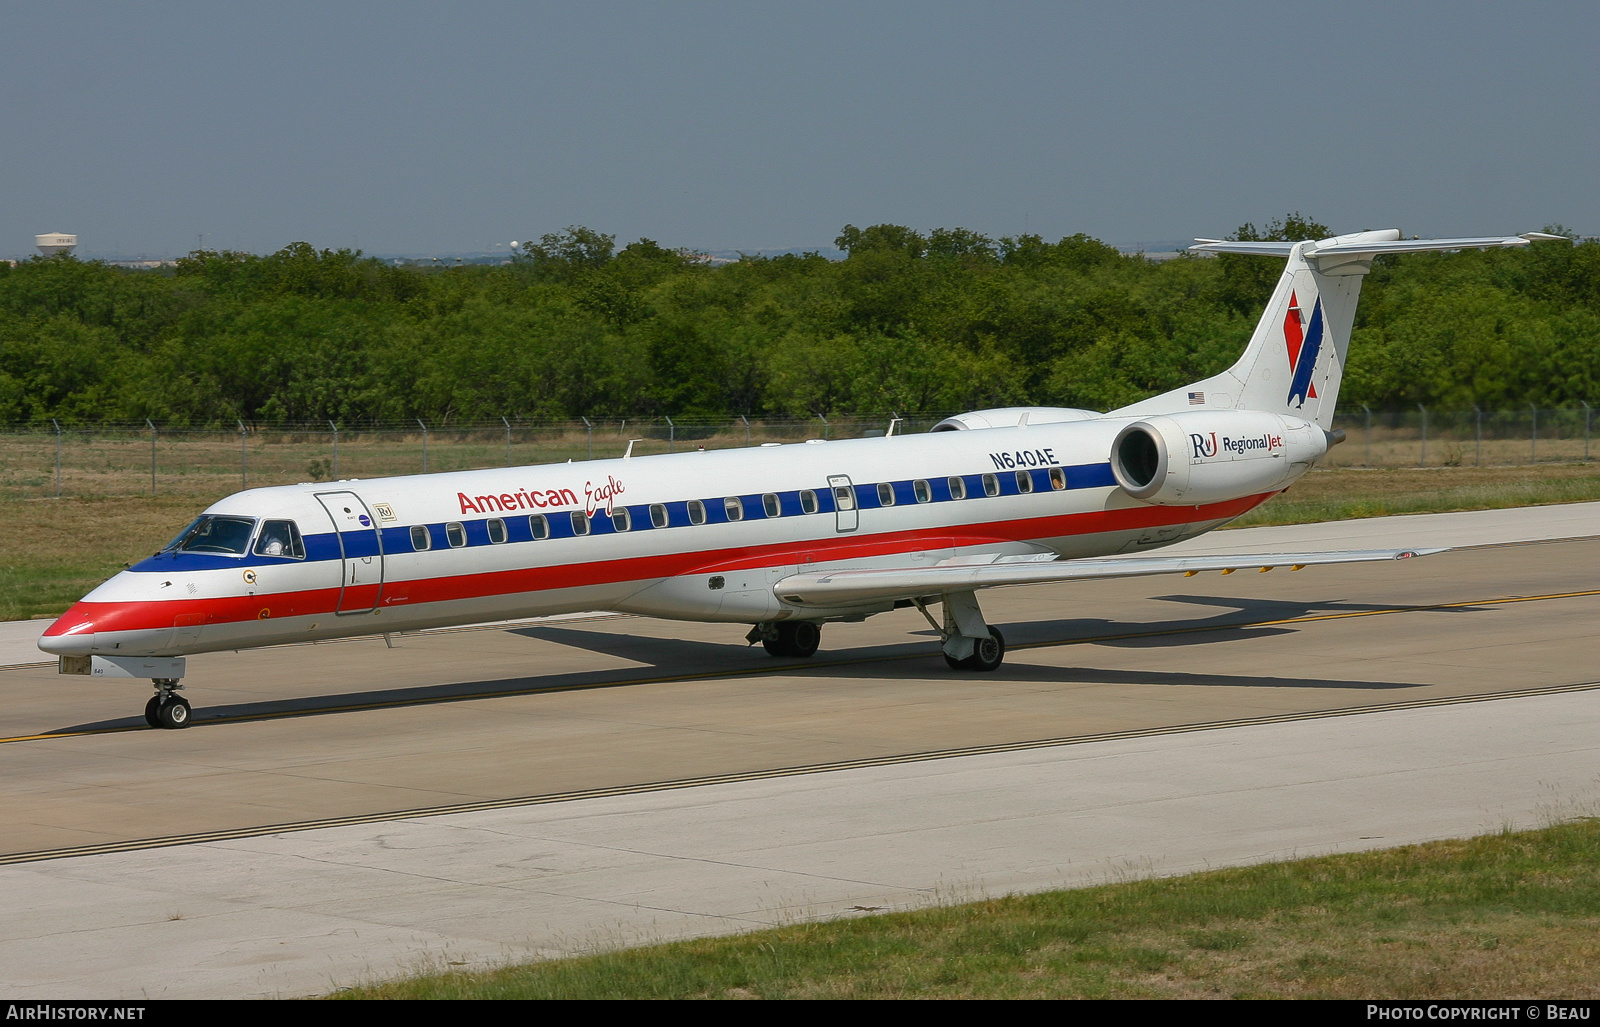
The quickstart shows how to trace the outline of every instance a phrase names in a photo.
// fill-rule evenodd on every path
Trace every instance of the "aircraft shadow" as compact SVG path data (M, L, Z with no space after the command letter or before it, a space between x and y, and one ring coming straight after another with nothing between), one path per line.
M1022 645L1031 642L1078 642L1100 646L1131 648L1158 648L1216 644L1295 632L1301 626L1290 622L1313 617L1333 617L1409 609L1391 604L1373 604L1342 601L1309 602L1186 594L1150 597L1154 600L1218 609L1215 615L1135 623L1093 617L1001 624L1009 645ZM1492 608L1479 606L1439 608L1420 606L1415 609L1456 614L1487 611Z
M1133 624L1094 617L999 624L1015 653L995 676L946 668L929 629L914 630L906 642L833 651L824 648L812 660L773 660L760 645L651 637L555 626L512 628L512 634L639 662L646 666L458 682L416 687L377 689L197 708L194 723L310 716L531 694L659 683L663 677L731 677L762 673L802 673L813 676L903 680L906 661L925 661L940 675L961 675L975 679L1036 682L1384 690L1420 687L1415 683L1269 675L1228 675L1191 672L1038 666L1020 661L1026 646L1078 643L1123 648L1179 648L1295 633L1296 626L1257 624L1309 616L1389 610L1394 606L1337 602L1316 604L1224 597L1183 595L1156 597L1165 601L1222 609L1214 615ZM44 734L124 729L144 724L141 716L66 726ZM1485 611L1486 607L1454 607L1445 612Z
M1238 675L1144 669L1117 669L1094 667L1061 667L1033 665L1011 657L996 673L954 670L939 665L937 673L967 680L1011 683L1090 684L1169 686L1207 686L1363 690L1394 690L1423 687L1425 683L1268 675ZM813 676L897 679L905 676L881 666L819 667ZM930 659L942 661L936 650Z

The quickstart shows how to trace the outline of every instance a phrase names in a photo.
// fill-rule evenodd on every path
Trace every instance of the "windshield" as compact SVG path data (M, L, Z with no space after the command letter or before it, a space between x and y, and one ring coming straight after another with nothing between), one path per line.
M163 551L242 555L246 553L255 522L254 518L220 515L206 515L200 517L168 544Z

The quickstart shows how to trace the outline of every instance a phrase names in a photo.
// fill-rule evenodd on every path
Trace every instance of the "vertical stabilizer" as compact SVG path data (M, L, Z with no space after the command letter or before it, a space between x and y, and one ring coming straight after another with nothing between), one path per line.
M1373 258L1382 253L1403 253L1526 246L1532 241L1555 238L1540 232L1517 236L1402 240L1399 230L1381 230L1301 242L1248 242L1201 240L1194 250L1287 258L1287 264L1243 355L1232 367L1218 375L1111 412L1108 416L1138 416L1176 413L1192 409L1241 409L1293 415L1330 429L1345 366L1356 307L1363 278L1370 271Z
M1236 250L1268 256L1287 256L1287 264L1243 355L1227 372L1113 412L1117 415L1172 413L1198 408L1255 410L1291 414L1330 428L1344 369L1362 279L1370 267L1370 258L1319 269L1308 256L1320 247L1338 244L1391 242L1399 238L1399 231L1389 230L1334 238L1317 242L1239 244Z
M1236 408L1291 414L1330 428L1346 362L1356 307L1364 275L1371 263L1339 267L1340 274L1327 274L1314 269L1304 254L1315 243L1294 243L1284 271L1244 354L1229 370L1213 379L1236 383ZM1399 232L1366 233L1394 240Z

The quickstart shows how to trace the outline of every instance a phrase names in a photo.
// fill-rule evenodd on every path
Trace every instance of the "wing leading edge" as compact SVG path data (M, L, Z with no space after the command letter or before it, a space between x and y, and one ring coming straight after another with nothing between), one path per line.
M1188 575L1206 571L1269 570L1286 565L1296 570L1303 566L1407 559L1445 552L1448 548L1435 548L1178 557L1128 557L1050 561L1028 558L977 565L950 565L921 568L856 570L802 573L786 577L773 585L774 593L785 602L813 607L844 607L870 602L908 599L994 587L1064 581L1104 579L1178 573Z

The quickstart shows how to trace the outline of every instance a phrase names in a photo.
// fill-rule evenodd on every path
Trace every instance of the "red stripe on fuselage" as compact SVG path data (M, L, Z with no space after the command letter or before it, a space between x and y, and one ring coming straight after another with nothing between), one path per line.
M1269 498L1273 492L1199 507L1148 507L1078 513L965 526L928 528L861 536L847 534L781 544L731 548L385 582L382 606L414 605L632 581L649 581L692 573L857 559L920 551L1103 533L1236 517ZM173 628L176 624L205 625L334 613L340 597L339 587L303 591L203 599L76 604L45 632L46 636L67 634L77 625L92 623L95 633Z

